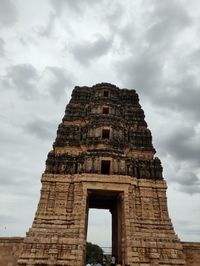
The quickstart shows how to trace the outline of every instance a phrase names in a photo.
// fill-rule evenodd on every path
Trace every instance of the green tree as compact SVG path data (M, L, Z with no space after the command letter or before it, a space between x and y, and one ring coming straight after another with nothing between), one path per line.
M95 244L93 244L89 242L87 242L86 245L86 263L96 263L98 262L102 264L103 260L103 252L102 248Z

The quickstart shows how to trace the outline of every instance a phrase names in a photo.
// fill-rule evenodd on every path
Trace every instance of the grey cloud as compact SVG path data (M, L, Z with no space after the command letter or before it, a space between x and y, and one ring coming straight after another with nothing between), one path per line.
M142 52L137 55L133 55L120 62L117 62L115 65L117 71L121 76L124 80L128 87L132 87L134 85L135 89L139 88L141 93L143 93L146 95L152 95L152 92L157 88L161 81L162 73L163 63L161 59L158 54L154 53L153 54L149 51L145 51L143 52Z
M119 37L120 35L124 44L125 42L130 52L128 56L124 59L117 61L115 65L118 73L120 74L127 86L133 86L140 89L140 92L147 96L152 98L156 97L158 90L162 95L167 83L164 79L164 74L165 68L168 63L169 56L174 46L174 42L177 38L177 35L184 30L187 26L191 25L191 19L189 15L183 7L178 1L169 1L171 0L162 1L154 0L144 14L145 15L143 28L145 29L138 34L137 22L132 19L127 21L127 25L118 30Z
M194 128L191 126L192 127L187 127L178 128L180 129L173 132L173 133L163 140L162 149L169 151L172 156L178 160L182 160L182 161L186 160L191 161L194 163L199 164L200 160L199 156L200 152L199 140L200 138L199 134L195 132Z
M9 68L8 68L6 76L3 78L2 83L4 87L4 89L13 89L17 91L20 95L26 99L31 100L34 95L36 92L35 87L35 83L38 79L38 75L36 70L32 65L28 64L22 64L20 65L16 65Z
M176 172L173 177L174 178L169 179L169 182L174 182L178 184L178 190L185 193L190 194L200 193L200 177L197 175L200 162L199 154L200 154L199 140L200 138L199 134L195 131L193 125L189 126L184 126L176 130L163 139L162 142L161 150L169 155L171 159L169 159L173 162L172 164L176 165ZM168 162L170 169L170 162Z
M9 159L9 163L6 164L6 165L1 162L0 163L0 180L1 188L4 186L15 187L19 187L25 183L26 181L27 183L26 177L32 175L31 171L28 169L23 168L19 169L18 166L19 161L23 160L22 159L20 156L17 158L13 158L12 155ZM1 156L5 155L5 151L4 153L2 152ZM9 168L9 172L8 169L9 166L13 166Z
M18 221L18 219L14 216L2 214L0 214L0 217L1 225L6 225L8 223L14 223ZM4 229L6 229L5 227Z
M200 233L199 225L199 221L197 220L196 220L193 222L185 220L178 220L176 221L176 220L174 221L176 229L188 236L192 235L197 237L195 241L198 241L198 237Z
M82 9L84 6L85 5L91 6L97 3L95 2L97 1L89 0L84 1L80 0L75 0L77 1L71 0L58 0L60 1L55 0L51 0L50 2L52 5L54 9L58 16L59 15L60 15L65 8L67 9L69 8L74 11L79 12L80 15L82 13Z
M200 106L199 102L200 96L200 84L194 76L186 75L187 76L184 75L182 80L181 80L176 84L175 89L178 92L176 96L171 99L170 103L173 103L174 106L178 106L181 111L186 112L191 114L195 117L200 118Z
M197 225L197 228L191 228L191 225L194 225L190 222L187 223L190 224L190 228L184 227L182 229L185 235L186 233L189 237L190 235L194 237L194 235L197 236L197 238L195 242L199 242L198 239L199 241L198 236L200 235L199 225Z
M199 183L200 183L199 181L197 186L197 184L195 184L188 186L181 186L179 190L182 192L193 195L194 194L199 194L200 192L200 187Z
M179 184L179 190L185 193L190 194L200 193L200 180L197 175L190 171L186 172L184 171L182 171L171 181Z
M24 182L19 182L21 181L17 178L21 176L17 174L17 171L15 172L11 169L8 174L8 169L5 169L7 168L1 166L1 170L0 172L1 174L0 179L1 187L4 186L17 186L19 183L20 187L23 183ZM14 176L15 178L12 177Z
M122 44L132 51L136 48L136 52L139 53L144 52L140 48L144 46L147 51L150 49L155 53L161 53L166 54L170 53L170 49L173 48L174 40L177 40L178 35L184 30L188 27L192 25L192 20L189 14L182 4L178 1L175 0L173 1L168 0L164 1L154 0L146 4L144 8L138 12L134 9L135 7L129 4L130 8L128 14L132 13L133 15L127 17L126 23L120 23L120 16L118 16L116 11L116 17L114 14L114 21L108 19L109 25L113 33L114 29L115 34L121 38ZM117 24L114 22L117 21Z
M58 16L59 14L60 16L60 12L61 13L63 9L63 5L64 5L66 1L64 0L57 1L55 0L50 0L50 2L54 9Z
M138 33L134 21L131 21L126 24L126 25L121 27L115 31L119 34L122 44L122 49L127 46L130 47L131 50L134 50L135 48L135 43L136 45L138 40L137 38ZM119 25L115 26L118 27L119 27Z
M5 43L3 39L1 37L0 40L0 57L3 57L5 54L5 50L4 49Z
M60 100L63 96L65 92L65 88L67 87L71 87L72 85L72 75L69 73L64 69L59 67L49 66L45 68L45 70L49 75L49 81L50 79L49 86L49 91L54 100L56 101Z
M44 36L49 37L52 31L56 17L57 16L53 13L50 13L48 22L47 23L46 27L42 30L41 30L39 34L40 36Z
M197 49L188 55L183 55L183 58L179 59L174 58L172 69L174 73L174 78L167 74L165 67L167 63L167 55L160 53L155 53L150 49L147 51L138 51L138 55L134 54L125 59L115 63L116 70L121 76L127 87L135 87L142 96L150 101L154 105L161 109L172 110L180 113L190 121L195 120L200 118L200 106L199 102L200 96L200 87L199 68L196 57L199 53Z
M75 1L71 0L66 0L68 1L64 0L57 1L55 0L51 0L50 2L52 5L54 9L58 16L59 15L62 13L62 12L64 8L68 7L73 9L73 8L78 11L79 11L80 7L79 8L80 2L79 0Z
M186 116L188 120L200 118L200 106L199 102L200 94L199 62L200 54L199 49L191 50L190 53L184 53L177 58L174 58L174 61L172 67L174 73L174 77L172 80L170 76L164 77L158 76L159 81L158 86L154 88L155 93L151 95L151 100L155 105L155 103L162 106L162 108L169 108L180 112ZM166 62L167 57L162 59Z
M43 80L43 76L39 76L38 72L32 65L28 64L22 64L20 65L16 65L11 67L7 69L7 74L2 78L1 83L4 89L12 89L14 90L27 100L31 100L35 97L40 95L41 91L38 91L38 87ZM44 86L47 86L47 90L54 100L58 101L64 94L66 86L71 86L72 82L72 75L62 68L53 66L49 66L45 68L43 73L47 73L47 79L43 82L45 82Z
M164 1L155 0L154 3L152 11L150 15L151 20L153 17L153 23L151 22L152 25L149 28L146 33L147 40L152 44L159 44L159 45L163 42L168 44L172 43L172 38L177 38L177 34L178 34L186 27L190 25L192 21L189 15L179 1L172 1L168 0Z
M19 120L16 127L9 127L9 130L4 132L3 127L2 128L0 144L1 148L0 153L0 191L1 196L3 197L2 193L3 194L11 194L14 198L24 196L30 196L36 193L35 187L37 186L39 180L38 177L42 168L39 163L40 156L36 155L36 151L39 150L38 146L42 147L44 143L36 140L34 144L30 143L33 139L25 135L23 130ZM14 116L17 114L13 113L12 115Z
M84 65L88 65L92 59L103 56L104 55L111 49L112 45L112 38L106 38L102 36L101 35L98 39L92 42L88 41L83 42L82 44L76 45L75 46L72 50L74 56L80 63Z
M200 181L199 179L195 182L192 181L192 176L188 176L188 181L190 181L189 185L183 185L181 184L181 180L178 182L179 181L175 182L179 184L178 190L187 194L193 195L194 194L199 194L200 192Z
M200 118L200 106L199 102L200 96L200 80L196 75L192 74L188 74L187 72L191 71L189 69L184 71L184 75L180 75L182 76L176 80L172 81L168 81L161 83L163 89L156 88L156 93L151 97L151 101L155 104L162 106L162 108L171 109L180 112L186 116L188 120L195 119L195 120ZM169 90L170 87L170 92Z
M110 27L110 31L113 33L117 33L121 28L121 21L125 12L125 7L121 2L115 1L115 5L114 6L112 2L107 2L105 6L107 7L103 9L105 10L104 11L102 15L104 21L105 20L107 23L108 27Z
M17 12L15 7L11 1L9 0L0 0L0 25L5 26L12 26L17 20Z
M143 22L143 29L142 31L138 25L138 21L133 19L128 19L127 22L126 27L121 27L116 33L121 37L122 43L126 48L128 52L128 56L116 61L115 65L117 72L123 80L126 86L131 87L135 87L144 97L149 98L150 101L158 103L161 99L162 104L167 105L167 101L164 100L168 97L168 88L171 84L169 75L166 80L166 66L168 66L170 57L174 48L174 45L178 35L187 27L191 25L192 21L188 13L180 3L179 1L169 1L171 0L162 1L154 0L146 10L143 15L145 15ZM174 59L172 67L176 68L177 63ZM178 78L174 82L178 82Z
M48 121L45 119L39 118L35 118L35 119L31 121L26 124L23 125L23 127L24 131L32 135L34 135L37 137L42 140L46 140L53 139L55 131L56 125L52 121Z
M195 173L190 172L186 172L182 174L181 179L180 178L178 179L175 180L178 181L183 185L186 186L196 186L197 184L200 185L200 182L197 176L198 175L193 174Z
M193 52L189 54L187 58L187 62L189 62L190 67L194 67L197 68L195 67L199 68L200 52L200 47L198 47L198 48L192 51Z
M18 161L10 161L10 165L4 166L6 165L1 165L1 169L0 173L1 173L0 179L1 187L0 185L0 190L1 196L6 191L14 196L19 196L17 195L24 196L29 195L29 196L33 195L37 193L38 192L32 189L38 185L38 180L35 178L36 176L35 172L34 174L34 169L29 170L31 171L20 169L17 166ZM13 169L11 169L7 170L9 166Z

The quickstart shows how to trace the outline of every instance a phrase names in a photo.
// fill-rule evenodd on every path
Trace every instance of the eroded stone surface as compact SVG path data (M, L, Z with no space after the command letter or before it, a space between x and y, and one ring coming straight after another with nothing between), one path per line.
M24 238L16 237L0 237L0 265L3 266L16 266L19 255L20 251L21 253ZM199 266L200 256L200 243L186 242L182 242L184 254L186 258L186 265L189 266ZM154 253L150 254L158 258L159 255ZM150 246L154 246L155 245L150 242Z
M155 150L152 144L151 133L144 119L144 113L139 103L139 99L135 90L120 89L111 84L104 83L89 87L75 87L72 93L72 97L66 108L64 118L58 128L56 140L46 162L46 169L42 177L42 187L40 200L33 224L25 238L23 252L18 261L19 265L45 264L52 265L84 265L84 260L89 201L93 197L93 205L100 191L108 195L116 194L115 199L113 195L114 207L109 206L118 223L113 222L113 229L116 235L113 239L114 247L112 252L125 263L132 265L155 265L159 263L171 265L185 265L181 243L175 234L168 214L166 196L166 185L162 175L162 167L159 159L154 156Z
M15 266L17 265L17 261L22 250L22 246L24 238L20 237L0 237L0 265L3 266Z

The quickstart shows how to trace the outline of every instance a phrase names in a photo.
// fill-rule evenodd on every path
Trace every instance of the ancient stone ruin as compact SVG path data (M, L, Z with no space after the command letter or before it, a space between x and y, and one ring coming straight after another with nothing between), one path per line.
M179 239L175 233L168 214L166 195L166 185L162 175L162 167L159 159L155 155L151 134L144 119L144 113L139 103L138 95L134 90L120 89L113 85L104 83L89 87L75 87L70 101L66 108L64 118L58 128L56 139L46 161L46 169L42 177L42 184L41 195L34 221L25 239L22 253L18 261L18 265L69 265L84 266L84 261L87 230L88 208L99 208L110 209L112 216L112 253L127 265L156 265L160 264L169 265L185 265L182 247Z
M17 264L22 266L29 265L60 265L81 266L85 265L85 253L88 217L89 208L109 209L112 215L112 254L122 261L124 265L136 266L159 265L186 265L185 257L182 244L175 233L168 214L166 194L166 183L163 178L161 162L155 155L155 150L152 144L152 137L144 118L144 113L139 103L138 95L135 90L120 89L114 85L106 83L102 83L89 87L75 87L72 93L72 98L67 106L62 122L58 127L57 136L46 162L46 168L41 180L42 184L41 194L36 214L32 226L29 230L23 244L21 253Z

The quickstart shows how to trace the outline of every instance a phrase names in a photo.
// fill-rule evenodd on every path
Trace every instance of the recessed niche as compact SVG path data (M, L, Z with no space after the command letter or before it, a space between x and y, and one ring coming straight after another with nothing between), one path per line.
M103 107L103 114L109 114L109 107Z
M103 129L102 132L102 139L109 139L110 137L110 129Z
M110 161L108 160L102 160L101 163L101 174L109 175L110 173Z
M109 91L105 90L104 91L103 93L104 97L109 97Z

